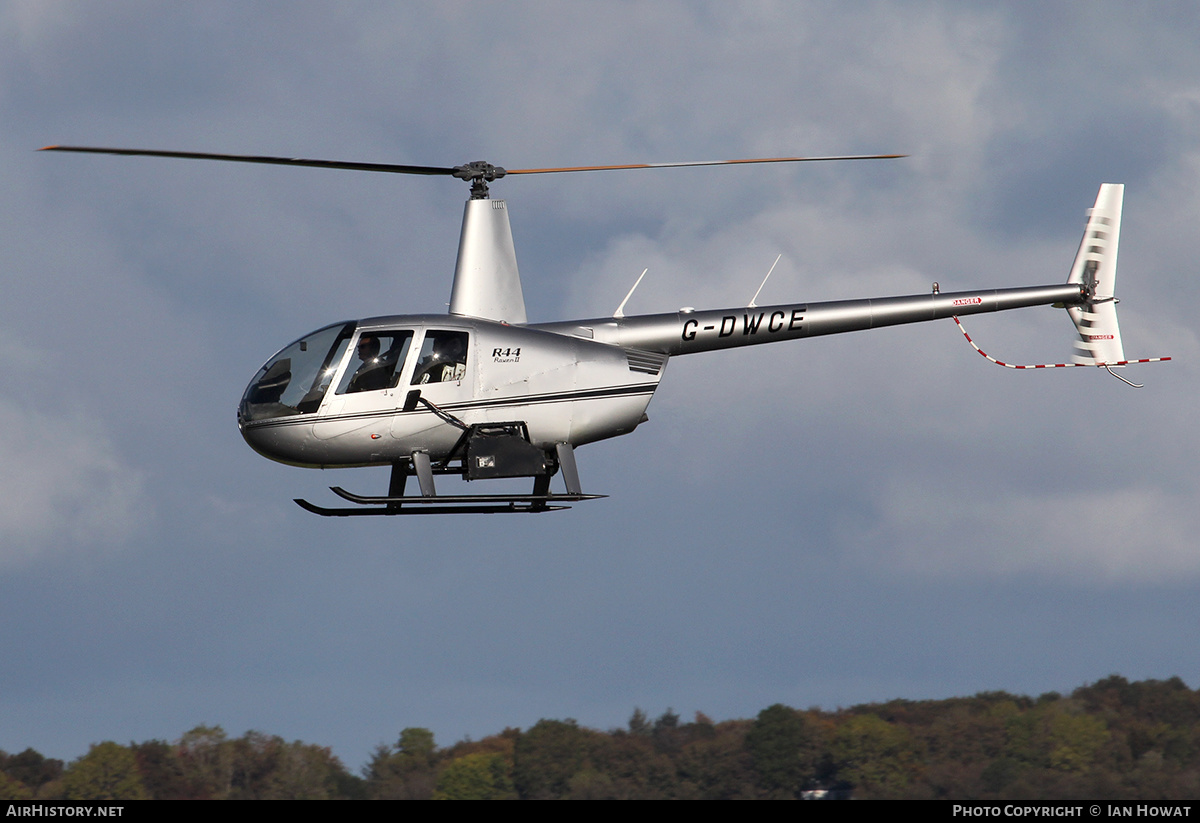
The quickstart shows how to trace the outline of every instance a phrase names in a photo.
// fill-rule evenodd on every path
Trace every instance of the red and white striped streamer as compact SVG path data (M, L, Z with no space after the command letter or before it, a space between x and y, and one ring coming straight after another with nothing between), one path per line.
M1085 366L1093 366L1105 368L1140 363L1163 362L1171 360L1171 357L1165 357L1145 358L1133 360L1124 360L1111 363L1098 362L1094 363L1057 363L1035 364L1010 364L993 357L985 352L974 342L961 323L957 316L953 316L954 321L967 341L979 354L991 362L1003 367L1011 369L1036 369L1063 368Z

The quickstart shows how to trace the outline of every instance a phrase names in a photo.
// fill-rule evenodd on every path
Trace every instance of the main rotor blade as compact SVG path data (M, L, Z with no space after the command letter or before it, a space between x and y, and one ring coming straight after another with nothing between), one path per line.
M53 145L44 147L40 151L50 151L160 157L190 159L214 160L247 163L301 166L307 167L423 175L438 175L453 176L455 168L391 164L370 163L262 156L169 151Z
M813 162L846 160L896 159L909 156L902 154L886 154L880 155L829 156L761 158L726 160L658 163L585 166L553 168L506 170L507 175L575 172L607 170L642 169L685 167L771 163Z
M690 167L728 165L892 159L907 157L903 154L758 158L726 160L606 165L508 170L479 161L456 167L439 167L398 164L372 163L264 156L96 147L52 145L44 147L40 151L51 151L210 160L234 162L422 175L455 176L478 184L514 174L535 174L614 170Z

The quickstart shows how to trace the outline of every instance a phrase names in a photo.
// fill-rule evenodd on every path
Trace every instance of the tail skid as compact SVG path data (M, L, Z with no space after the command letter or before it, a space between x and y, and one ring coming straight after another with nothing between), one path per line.
M1085 303L1065 306L1079 336L1071 363L1054 363L1023 365L1009 364L988 355L973 341L957 317L953 318L965 338L978 353L995 364L1012 369L1038 369L1092 366L1103 368L1116 378L1135 388L1142 388L1113 370L1130 364L1170 361L1170 356L1127 360L1124 355L1116 310L1115 286L1124 185L1106 183L1101 185L1095 204L1088 212L1087 224L1067 282L1084 286L1086 297Z

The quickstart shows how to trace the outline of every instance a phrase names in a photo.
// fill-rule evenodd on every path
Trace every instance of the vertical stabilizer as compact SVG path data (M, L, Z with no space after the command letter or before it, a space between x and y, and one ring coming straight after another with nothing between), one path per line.
M1088 365L1117 364L1125 360L1116 314L1115 286L1124 185L1107 183L1101 185L1094 207L1089 210L1085 232L1067 282L1087 285L1090 297L1084 305L1068 306L1068 312L1081 338L1075 344L1074 362Z
M525 324L527 319L507 209L505 200L473 199L466 202L450 306L450 314L475 317L514 324Z

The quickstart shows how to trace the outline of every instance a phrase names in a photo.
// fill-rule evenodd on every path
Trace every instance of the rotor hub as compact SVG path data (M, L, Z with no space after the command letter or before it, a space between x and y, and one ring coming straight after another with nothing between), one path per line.
M503 177L508 173L505 169L483 161L475 161L462 165L453 167L453 176L457 178L471 182L471 199L487 199L489 196L487 183Z

